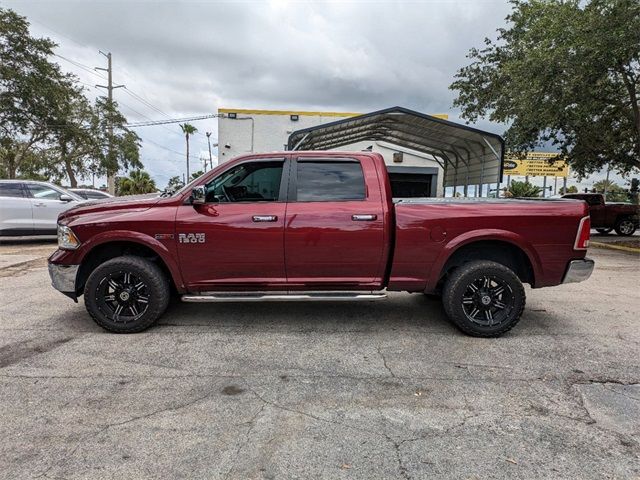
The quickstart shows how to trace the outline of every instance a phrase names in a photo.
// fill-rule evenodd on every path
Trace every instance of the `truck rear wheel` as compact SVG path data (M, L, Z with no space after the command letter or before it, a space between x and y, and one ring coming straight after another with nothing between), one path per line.
M620 236L630 236L634 234L636 230L636 226L631 218L621 218L616 222L615 229L616 233Z
M86 283L84 291L86 309L97 324L109 331L116 333L133 333L142 331L154 324L167 307L170 295L169 283L161 269L154 263L144 258L135 256L120 256L104 262L91 273Z
M499 263L491 261L471 261L454 270L445 283L443 293L443 305L448 316L456 326L469 335L479 337L498 337L513 328L519 321L525 306L525 293L524 288L520 280L512 270Z

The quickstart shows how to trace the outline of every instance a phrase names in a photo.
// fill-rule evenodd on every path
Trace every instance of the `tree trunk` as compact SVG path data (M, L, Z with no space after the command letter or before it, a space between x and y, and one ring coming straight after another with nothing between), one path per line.
M60 145L61 154L64 164L67 175L69 179L71 189L77 187L77 181L71 164L71 160L68 155L66 142L62 142Z

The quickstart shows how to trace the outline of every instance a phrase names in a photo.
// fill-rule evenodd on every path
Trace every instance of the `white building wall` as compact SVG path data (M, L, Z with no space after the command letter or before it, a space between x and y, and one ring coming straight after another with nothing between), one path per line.
M223 163L242 154L260 152L282 151L287 149L288 136L294 131L327 123L358 115L358 113L338 112L306 112L229 109L225 108L217 111L221 115L218 119L218 152L219 162ZM372 151L382 154L386 164L391 166L424 167L438 167L438 173L437 196L442 197L444 193L443 184L443 170L433 157L400 146L396 146L382 142L365 141L343 146L335 150L346 151L359 151L371 147ZM393 156L394 152L403 152L403 163L393 163ZM291 115L298 115L298 121L291 120ZM229 118L230 113L236 113L236 118Z

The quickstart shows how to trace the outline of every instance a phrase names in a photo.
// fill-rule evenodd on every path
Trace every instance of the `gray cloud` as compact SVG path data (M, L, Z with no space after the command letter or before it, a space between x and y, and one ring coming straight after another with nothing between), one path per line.
M32 21L32 32L51 37L60 44L59 54L91 66L105 63L97 50L112 51L114 58L115 82L122 83L171 116L213 113L221 106L264 108L364 111L399 105L430 113L448 113L455 120L458 112L452 109L454 92L447 90L457 69L465 64L468 48L480 45L485 36L493 36L510 9L504 0L487 1L337 2L315 3L299 2L127 1L11 0L4 3ZM169 176L181 172L184 160L178 155L145 141L143 156L145 163L162 185ZM138 130L143 138L177 151L183 151L183 139L176 124L165 128L154 127ZM130 121L163 116L118 90L117 97ZM83 82L92 85L102 80L61 60L62 67L78 74ZM195 150L206 149L206 137L199 135L194 138ZM216 131L215 121L197 122L198 129ZM502 126L481 122L481 127L502 133ZM88 86L90 94L99 94Z

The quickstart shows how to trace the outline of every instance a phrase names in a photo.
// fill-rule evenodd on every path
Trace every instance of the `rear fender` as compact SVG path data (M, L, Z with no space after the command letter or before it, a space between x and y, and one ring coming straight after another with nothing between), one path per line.
M520 249L526 254L533 269L534 279L541 278L543 274L543 268L538 254L533 246L522 236L513 232L499 229L484 229L467 232L456 237L444 246L434 264L427 282L426 290L431 291L435 289L441 276L442 271L447 261L459 248L472 243L480 241L499 241L509 243Z

